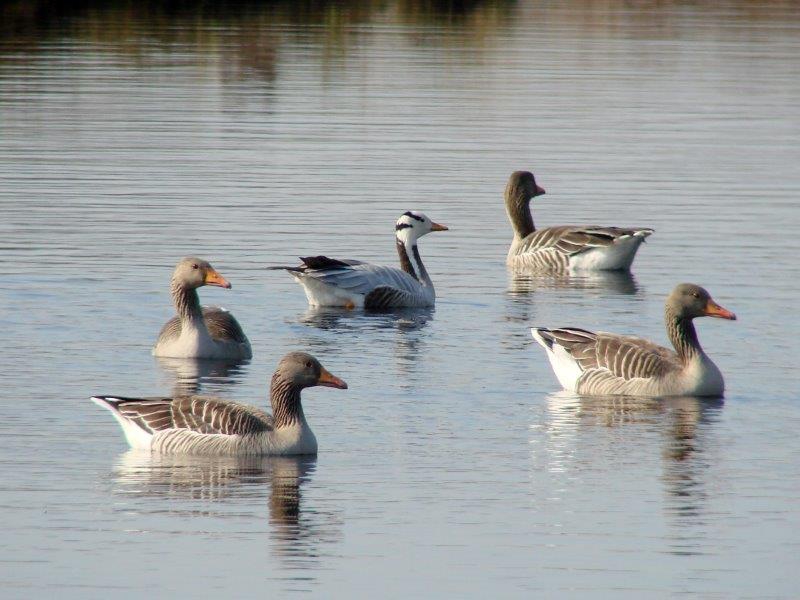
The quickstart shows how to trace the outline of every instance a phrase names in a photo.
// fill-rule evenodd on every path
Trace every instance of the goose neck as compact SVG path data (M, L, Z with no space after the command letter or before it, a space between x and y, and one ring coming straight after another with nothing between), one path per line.
M203 322L202 311L198 295L196 289L187 287L179 282L173 280L171 284L171 293L176 310L182 322L199 324Z
M686 363L695 358L703 354L692 319L676 312L667 307L665 314L665 322L669 338L682 362Z
M274 425L276 429L297 424L304 421L304 415L301 402L301 388L293 382L286 379L277 371L272 377L270 389L270 399L273 415Z
M505 199L505 204L507 213L516 237L522 239L534 232L535 228L530 207L530 198L526 197L524 190L519 187L510 187L506 190Z
M428 286L432 285L430 278L420 256L417 244L417 240L415 237L398 235L396 239L396 247L398 252L401 268L412 276L423 285Z

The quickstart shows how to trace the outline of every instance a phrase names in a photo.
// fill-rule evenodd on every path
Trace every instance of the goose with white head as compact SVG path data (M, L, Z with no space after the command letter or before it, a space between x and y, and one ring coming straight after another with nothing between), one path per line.
M237 320L226 310L220 307L201 307L198 295L197 288L207 285L231 289L231 284L214 269L207 261L194 257L185 257L176 266L171 279L171 293L177 314L164 325L152 350L153 356L176 358L227 359L235 360L252 358L252 353L250 343Z
M594 226L557 226L540 229L535 228L529 202L534 198L545 194L545 190L538 185L533 174L527 171L516 171L511 175L505 191L505 203L508 216L514 231L514 237L507 256L507 264L513 268L536 271L570 272L574 271L623 270L630 269L638 248L654 230L649 228L629 228Z
M268 268L287 270L304 288L309 304L315 306L378 309L386 309L410 307L429 307L435 305L435 289L420 256L417 244L419 238L431 232L449 230L446 226L433 222L420 211L406 211L397 221L395 227L397 249L400 261L400 268L376 265L356 260L340 260L321 256L300 258L302 265L288 267L284 266Z
M653 397L664 396L700 396L721 397L725 391L722 373L701 348L692 319L704 316L735 320L736 315L716 303L705 289L697 285L685 283L677 286L667 299L665 306L665 326L674 351L641 338L601 332L596 333L576 328L535 328L531 330L534 338L545 350L556 376L565 390L584 395L629 395Z
M160 453L228 456L316 454L318 449L316 437L307 423L301 402L301 391L307 387L322 386L347 389L347 383L330 373L311 355L301 352L292 352L283 357L272 377L270 389L271 415L258 408L207 396L191 395L168 398L131 398L112 396L94 396L91 400L110 411L121 426L131 448L145 449Z

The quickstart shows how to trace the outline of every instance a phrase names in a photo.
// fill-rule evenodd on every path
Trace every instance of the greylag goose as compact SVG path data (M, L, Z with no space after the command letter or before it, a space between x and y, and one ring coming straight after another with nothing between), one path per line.
M167 322L161 330L152 351L153 356L178 358L229 359L250 359L252 355L250 343L236 319L225 309L217 307L201 307L197 292L198 287L209 285L231 289L231 284L226 280L205 261L194 257L188 257L182 259L176 266L171 279L171 294L178 314Z
M109 396L94 396L91 400L110 411L120 424L131 447L163 453L197 454L231 456L256 455L285 455L316 454L317 441L306 421L301 402L301 390L318 385L346 389L347 384L324 369L317 359L306 353L292 352L283 357L272 377L270 389L272 416L257 408L211 397L193 395L168 398L129 398Z
M639 247L654 230L647 228L628 228L593 226L557 226L536 230L529 205L532 198L545 194L545 190L538 185L532 172L516 171L511 175L505 191L505 203L508 216L514 231L514 237L507 256L507 264L511 267L530 270L559 271L606 270L626 270L630 268Z
M676 351L672 351L642 338L600 332L596 333L576 328L562 328L558 329L536 328L531 329L534 339L544 348L559 382L566 390L586 395L691 396L721 396L725 390L721 372L701 348L692 320L697 317L706 316L735 320L737 316L716 303L705 289L697 285L684 283L677 286L667 299L665 306L665 322L668 335Z
M378 309L433 306L435 302L435 291L431 280L421 260L417 245L418 238L433 231L447 231L447 227L433 222L421 212L407 211L396 222L396 245L400 260L401 268L379 266L356 260L339 260L321 256L300 258L303 264L299 266L276 266L269 269L286 269L304 288L309 304L313 306Z

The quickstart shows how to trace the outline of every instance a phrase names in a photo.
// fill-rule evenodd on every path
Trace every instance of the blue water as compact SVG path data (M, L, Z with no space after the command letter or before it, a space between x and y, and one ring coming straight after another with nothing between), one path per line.
M211 595L446 597L620 597L797 598L800 561L800 412L797 389L800 196L800 21L791 3L728 2L717 8L681 4L471 3L457 14L403 2L297 8L290 3L163 12L152 7L64 9L51 19L6 7L0 35L0 378L0 529L0 583L4 598ZM321 446L317 459L232 460L149 456L129 451L113 418L87 400L91 394L162 395L197 391L264 406L269 378L280 356L294 348L309 351L351 386L347 391L316 388L304 393L305 412ZM700 341L727 377L725 401L579 398L561 391L528 327L565 325L635 334L666 344L661 317L665 295L681 280L703 284L739 321L699 320ZM438 291L434 310L378 314L307 309L304 293L286 274L263 269L317 253L395 265L393 222L410 207L451 228L422 239L419 249ZM501 202L505 181L513 169L531 169L549 193L533 201L536 224L588 223L650 226L656 230L635 261L633 276L513 277L503 265L511 233ZM149 352L160 326L173 314L167 286L173 265L187 253L208 259L233 285L232 290L203 288L200 299L232 310L253 344L254 360L237 366L153 359Z

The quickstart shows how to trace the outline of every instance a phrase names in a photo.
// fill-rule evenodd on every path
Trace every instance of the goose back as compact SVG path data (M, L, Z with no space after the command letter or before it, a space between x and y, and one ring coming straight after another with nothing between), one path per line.
M249 345L249 341L240 324L230 312L220 307L202 307L202 316L209 334L214 341L228 341L236 343ZM157 343L173 340L180 338L182 331L181 319L177 315L165 323L159 334Z

